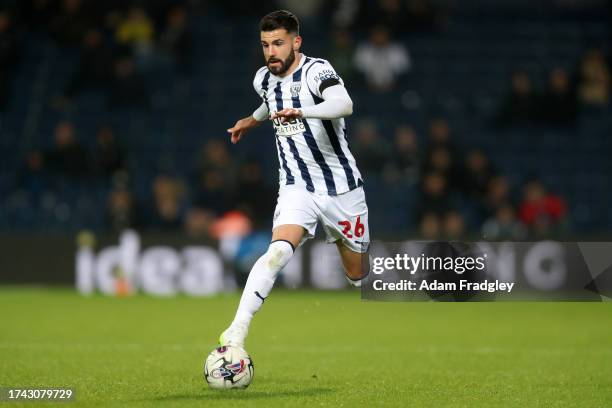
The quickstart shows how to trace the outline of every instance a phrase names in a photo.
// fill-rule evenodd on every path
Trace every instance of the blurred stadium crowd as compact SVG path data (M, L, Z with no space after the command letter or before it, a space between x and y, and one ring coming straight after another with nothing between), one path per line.
M312 0L263 2L165 1L5 0L0 11L0 229L7 231L76 230L118 231L132 226L142 230L185 231L194 236L215 236L220 224L241 213L254 228L269 228L276 197L277 161L270 128L262 126L236 147L230 146L224 130L259 105L250 83L256 68L262 65L258 41L257 18L274 8L289 8L301 18L305 54L329 59L344 80L355 103L355 112L348 122L349 142L365 178L373 236L515 239L604 232L612 225L610 194L612 116L610 110L610 4L598 1L527 1L341 0L330 2Z

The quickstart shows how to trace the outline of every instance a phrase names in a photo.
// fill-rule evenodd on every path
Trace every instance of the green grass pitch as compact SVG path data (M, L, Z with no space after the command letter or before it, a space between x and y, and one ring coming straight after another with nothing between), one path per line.
M123 299L78 296L72 289L1 288L2 327L0 331L0 387L75 387L77 400L64 406L119 406L234 407L251 406L274 407L368 407L385 406L412 407L612 407L612 303L377 303L360 301L359 292L274 291L252 325L247 347L255 363L255 379L247 390L215 391L208 389L202 377L202 365L207 354L214 346L218 335L231 319L238 301L238 294L204 298L155 298L141 295ZM0 406L21 406L12 402L0 402Z

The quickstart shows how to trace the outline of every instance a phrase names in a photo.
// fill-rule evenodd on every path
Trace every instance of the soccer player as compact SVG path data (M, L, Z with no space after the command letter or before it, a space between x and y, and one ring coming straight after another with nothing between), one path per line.
M321 222L329 243L336 243L348 281L355 286L360 286L368 271L367 253L369 242L368 213L361 175L348 146L343 118L352 114L352 102L341 79L326 60L306 56L300 52L301 42L298 19L289 11L275 11L263 17L260 23L260 39L266 65L256 72L253 84L256 92L262 99L262 105L250 116L239 120L228 131L231 135L231 142L235 144L251 129L270 118L274 127L279 164L280 189L274 214L272 239L267 252L256 261L249 275L233 322L220 336L219 343L243 348L250 322L269 294L280 270L288 263L297 247L315 234L317 223Z

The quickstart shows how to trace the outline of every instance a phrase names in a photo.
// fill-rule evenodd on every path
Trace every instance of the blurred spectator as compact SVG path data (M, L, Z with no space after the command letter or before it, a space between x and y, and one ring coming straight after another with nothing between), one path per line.
M86 151L78 141L75 136L75 132L72 122L64 121L58 124L55 129L54 142L54 147L46 154L45 161L48 165L50 169L61 175L71 178L82 178L90 175L90 158Z
M84 90L93 89L105 90L111 78L112 56L111 50L104 44L103 40L102 33L96 29L92 29L87 32L83 38L81 47L79 64L75 72L69 82L64 92L64 97L70 99Z
M493 176L489 181L486 194L483 201L484 213L484 217L487 218L494 216L498 209L510 202L510 189L508 181L504 176Z
M544 94L541 101L542 118L546 123L561 125L570 125L575 122L577 114L577 98L575 92L572 88L568 73L562 68L556 68L550 72L549 78L548 89Z
M127 14L119 23L116 28L115 36L118 43L127 46L133 50L136 55L143 56L150 54L155 33L153 23L145 11L142 7L135 6L130 8Z
M171 9L168 14L165 29L161 34L159 40L159 48L167 54L172 57L183 73L188 73L191 68L193 49L193 36L188 25L186 9L180 5Z
M432 148L441 146L449 148L452 143L451 136L450 127L447 120L438 116L437 118L432 119L429 125L429 145Z
M421 221L425 214L433 213L442 216L452 209L451 197L448 191L447 181L443 175L439 173L432 172L425 175L422 181L421 190L420 209L418 212Z
M396 127L394 141L394 146L390 162L385 175L387 182L396 183L398 182L413 183L418 179L420 158L419 156L417 135L415 131L412 127L405 125Z
M353 62L354 54L354 46L350 31L349 30L335 30L332 36L331 47L327 55L330 62L336 71L346 83L350 83L355 73Z
M532 180L525 184L524 189L523 200L520 206L519 213L521 221L528 227L531 234L540 237L560 232L565 226L567 209L564 200L560 197L546 191L540 180Z
M214 167L208 167L198 172L192 198L194 207L207 210L216 216L219 216L229 209L231 204L229 190L224 177L222 170Z
M37 201L41 195L52 188L52 180L48 172L45 168L44 158L42 152L35 150L28 153L21 168L18 171L15 180L14 190L26 192L33 201Z
M123 185L117 186L110 192L107 205L107 223L113 231L120 231L138 226L137 217L138 212L136 206L135 200L131 192Z
M523 71L515 71L512 75L510 92L503 102L497 118L498 124L502 126L516 126L533 124L537 118L538 107L537 100L538 99L533 89L532 83L528 74Z
M183 224L184 196L184 189L180 180L166 175L160 175L155 178L153 185L153 213L151 219L151 225L154 229L166 231L178 231Z
M226 143L217 139L210 139L205 145L201 152L201 156L198 165L199 170L205 170L211 168L220 170L226 180L228 189L232 190L236 183L237 175L237 171L236 164L230 155Z
M50 31L52 35L60 44L67 45L75 45L81 42L82 37L88 28L91 27L91 22L84 10L81 0L63 0L61 10L52 19L50 25Z
M234 207L242 210L246 213L250 215L256 227L261 227L261 224L267 223L274 209L276 195L274 190L268 187L264 181L262 168L258 162L254 161L245 161L240 169L239 174L237 193L233 199Z
M381 26L386 27L393 36L397 35L408 28L407 23L407 17L408 11L406 7L405 1L399 0L378 0L375 4L373 14L367 17L371 20L369 21L374 21Z
M458 150L451 137L451 130L447 120L443 118L439 117L431 120L429 128L428 141L426 148L427 152L426 157L434 150L441 147L449 151L451 161L454 163L458 163Z
M385 27L377 26L372 29L368 41L359 45L355 55L355 65L356 69L364 74L366 81L371 89L375 91L382 92L391 90L397 79L401 75L407 72L411 67L411 61L408 52L402 44L391 41L389 32Z
M353 147L358 163L359 168L368 173L373 173L377 175L381 174L384 167L390 158L391 154L390 149L386 141L379 134L374 123L368 120L365 120L358 124L355 135L355 141Z
M0 112L5 110L8 104L13 73L17 62L18 52L18 44L17 37L13 28L11 15L5 11L0 11Z
M211 227L215 219L214 214L204 209L193 207L187 213L185 219L185 230L190 237L201 238L209 236Z
M124 155L117 143L114 130L109 126L102 126L97 132L96 147L94 157L96 168L103 176L111 176L118 171L123 170L125 166Z
M426 212L421 216L420 225L420 233L422 238L426 240L430 240L439 239L441 235L441 224L440 217L438 214L431 212Z
M440 118L435 118L430 122L428 143L425 150L423 165L423 173L437 172L442 174L448 183L447 187L451 190L456 190L460 185L461 181L459 163L459 155L457 149L451 139L451 133L449 125L446 119Z
M587 52L580 63L579 72L578 95L581 103L585 105L596 106L608 105L610 94L610 72L605 57L601 51L602 50L594 49Z
M450 187L453 188L457 186L457 183L453 182L457 179L456 174L453 170L454 166L450 152L446 147L439 146L430 151L425 158L423 170L424 173L437 172L441 174L449 180L452 180Z
M344 29L350 29L356 24L364 13L362 5L359 0L348 0L344 1L325 2L327 9L324 9L324 13L328 14L331 18L332 23L335 28Z
M445 214L443 219L444 235L445 239L452 241L460 240L464 237L465 231L465 222L463 216L457 211L450 211Z
M129 57L125 56L117 60L114 65L114 72L108 100L109 107L112 109L136 107L148 108L150 104L149 95L144 80L141 75L136 72L134 61Z
M219 140L212 139L204 147L200 156L198 166L194 173L193 192L193 202L194 206L202 209L206 209L217 216L230 209L232 195L236 186L237 174L236 165L230 156L225 143Z
M521 240L526 238L526 231L525 226L520 223L516 216L514 208L509 204L499 205L493 217L486 220L482 228L482 234L484 239L489 240Z
M468 152L465 162L465 167L463 173L463 189L466 194L478 200L479 201L485 197L490 183L495 173L488 158L482 150L475 149Z

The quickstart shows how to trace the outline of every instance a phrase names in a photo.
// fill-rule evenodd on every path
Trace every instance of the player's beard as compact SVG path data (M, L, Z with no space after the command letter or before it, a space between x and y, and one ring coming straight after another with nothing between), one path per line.
M281 75L285 73L293 63L295 60L295 54L292 50L289 55L285 60L281 60L277 58L272 59L272 61L268 60L268 68L272 74L277 75ZM278 67L274 67L269 64L272 62L281 62L281 65Z

